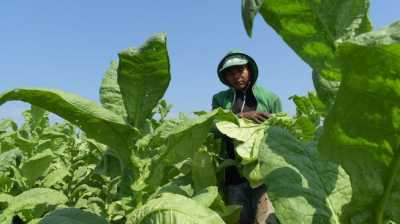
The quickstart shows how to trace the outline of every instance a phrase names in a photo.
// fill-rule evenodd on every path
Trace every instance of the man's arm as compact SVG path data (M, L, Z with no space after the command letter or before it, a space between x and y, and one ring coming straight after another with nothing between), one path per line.
M272 93L272 94L269 99L270 101L268 110L270 111L268 112L263 112L265 111L260 112L252 111L239 113L238 116L244 118L251 120L256 123L262 123L269 118L270 118L271 114L271 113L275 113L282 112L282 107L280 99L278 96Z

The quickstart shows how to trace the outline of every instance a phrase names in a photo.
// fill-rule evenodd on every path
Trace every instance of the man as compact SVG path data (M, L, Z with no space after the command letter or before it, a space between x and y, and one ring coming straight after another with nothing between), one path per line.
M257 65L251 57L243 53L236 51L232 51L225 56L218 65L218 76L222 83L228 86L228 90L222 91L214 95L212 101L212 108L214 109L219 107L230 110L242 118L248 119L256 123L261 123L268 119L272 113L276 113L281 111L281 103L278 96L256 84L258 73ZM240 224L250 224L254 223L261 224L270 224L279 223L275 216L273 208L266 193L266 187L262 186L252 189L246 179L241 177L236 166L225 168L224 190L226 194L228 204L239 204L243 206L240 217ZM224 137L225 146L223 150L227 158L235 160L234 146L231 139Z

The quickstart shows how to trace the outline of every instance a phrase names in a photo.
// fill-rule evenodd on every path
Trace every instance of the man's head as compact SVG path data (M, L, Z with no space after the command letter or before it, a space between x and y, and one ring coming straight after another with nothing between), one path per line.
M229 86L238 90L246 90L248 87L253 85L257 79L258 73L257 65L251 57L245 54L238 51L232 51L225 56L221 61L218 66L218 75L221 81L225 84Z

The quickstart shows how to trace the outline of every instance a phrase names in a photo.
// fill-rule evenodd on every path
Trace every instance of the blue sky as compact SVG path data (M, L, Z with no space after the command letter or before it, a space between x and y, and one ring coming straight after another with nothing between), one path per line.
M295 107L287 98L294 94L303 95L313 89L310 69L280 38L258 15L255 21L252 39L248 38L242 25L239 0L163 1L137 1L133 0L109 1L102 0L70 1L53 1L47 0L37 1L8 0L0 2L0 92L17 87L38 87L55 88L74 93L90 99L98 101L98 90L103 74L112 60L117 58L117 53L125 48L138 46L150 36L159 32L166 32L168 36L168 47L170 56L172 80L165 98L174 105L173 115L201 110L209 110L213 94L225 88L218 80L216 74L216 67L220 59L231 49L240 49L249 54L257 61L260 71L258 83L279 95L282 99L284 111L294 115ZM375 28L380 28L400 19L400 0L374 0L371 4L370 15ZM20 113L29 106L23 103L10 102L0 107L0 118L9 117L20 120Z

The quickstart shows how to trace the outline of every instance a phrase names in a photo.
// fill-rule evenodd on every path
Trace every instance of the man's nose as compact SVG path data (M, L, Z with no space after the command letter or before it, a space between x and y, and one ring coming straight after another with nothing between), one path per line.
M235 79L237 79L241 77L241 73L238 71L234 71L232 75Z

